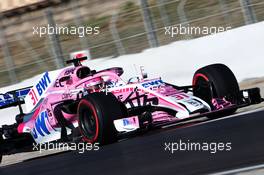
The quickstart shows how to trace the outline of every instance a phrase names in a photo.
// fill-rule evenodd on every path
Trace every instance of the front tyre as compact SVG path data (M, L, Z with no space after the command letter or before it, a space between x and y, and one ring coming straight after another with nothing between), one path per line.
M237 104L239 100L239 86L234 74L233 73L226 65L222 64L212 64L199 69L195 73L193 79L193 85L194 89L193 90L194 96L196 96L202 99L208 103L212 108L213 106L211 102L212 98L226 98L226 99L234 104ZM234 113L237 109L233 109L229 111L226 113L228 114Z
M99 93L94 93L86 96L81 100L78 106L79 124L80 131L83 137L84 141L91 143L97 142L101 144L107 144L112 143L117 141L117 132L114 126L113 121L122 117L124 117L124 108L122 108L122 104L117 100L115 96L111 94Z

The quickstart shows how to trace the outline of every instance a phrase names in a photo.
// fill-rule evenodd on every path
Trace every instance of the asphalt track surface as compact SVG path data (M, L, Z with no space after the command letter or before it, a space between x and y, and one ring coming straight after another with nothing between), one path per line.
M245 114L234 117L213 121L189 127L181 128L172 127L166 130L161 130L152 132L125 140L114 144L101 147L99 151L91 151L80 154L76 151L68 152L41 158L3 167L0 168L0 175L42 175L59 174L63 175L88 174L92 174L96 175L101 174L107 175L126 174L178 174L182 175L189 174L205 174L260 164L264 164L264 111L258 111L253 113ZM219 151L213 154L208 151L176 151L172 154L169 150L165 150L165 143L174 142L178 144L180 140L188 142L199 143L205 142L210 143L231 142L231 151Z

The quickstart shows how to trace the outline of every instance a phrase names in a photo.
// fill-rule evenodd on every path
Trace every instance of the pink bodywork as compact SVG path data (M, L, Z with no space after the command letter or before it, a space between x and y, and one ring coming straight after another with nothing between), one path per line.
M172 109L180 113L179 117L171 116L167 112L157 111L152 114L154 123L155 122L177 120L189 117L189 112L186 107L177 102L182 101L187 104L187 100L192 100L197 98L185 93L181 90L177 90L171 86L164 83L160 78L148 80L142 79L135 83L127 83L122 80L116 69L116 68L104 70L83 78L79 78L76 73L81 69L88 68L84 66L66 68L62 70L58 77L47 90L45 97L35 108L31 114L27 114L27 119L22 123L18 125L18 133L30 133L34 136L34 140L42 131L41 139L37 142L45 142L44 136L48 135L52 135L53 132L59 131L60 128L53 112L55 107L65 101L70 100L76 100L78 92L82 91L85 89L90 93L101 91L113 93L119 100L124 102L128 98L135 98L138 93L132 93L136 88L139 95L147 95L147 99L158 98L158 105ZM78 116L75 114L62 113L67 120L76 125L78 124ZM132 99L133 105L137 106L139 102L142 104L144 103L144 98L137 99L133 100ZM201 100L201 107L210 109L210 107ZM62 82L58 81L68 76L71 77ZM126 107L130 107L128 103ZM146 103L151 103L150 101Z

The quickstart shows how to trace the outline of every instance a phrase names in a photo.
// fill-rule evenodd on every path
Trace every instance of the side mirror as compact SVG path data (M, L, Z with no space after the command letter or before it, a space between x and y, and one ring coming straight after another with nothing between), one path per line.
M145 71L143 66L140 67L140 68L142 79L144 79L148 78L148 75Z
M128 80L128 84L135 83L136 83L140 82L140 78L138 77L133 77Z

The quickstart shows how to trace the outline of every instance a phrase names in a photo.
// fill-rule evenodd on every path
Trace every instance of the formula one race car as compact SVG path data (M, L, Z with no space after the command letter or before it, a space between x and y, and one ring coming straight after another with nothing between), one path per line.
M145 73L140 77L131 78L128 82L124 82L120 77L123 73L123 68L111 68L100 71L92 70L88 67L81 65L81 61L87 59L85 57L77 59L70 60L66 63L73 63L75 67L69 67L62 70L54 80L51 76L49 72L44 73L35 86L6 93L1 95L0 108L5 108L13 106L19 106L20 112L16 117L16 123L12 125L3 125L0 130L1 152L7 154L11 150L34 142L39 143L43 143L55 141L84 141L92 143L106 144L116 142L121 134L158 127L173 123L192 119L204 116L209 117L220 117L234 113L240 107L260 103L264 100L261 98L259 88L240 90L236 78L230 69L226 66L222 64L215 64L204 67L196 71L193 77L193 82L191 86L176 86L162 81L162 78L148 79ZM24 115L21 104L25 103L28 112Z

